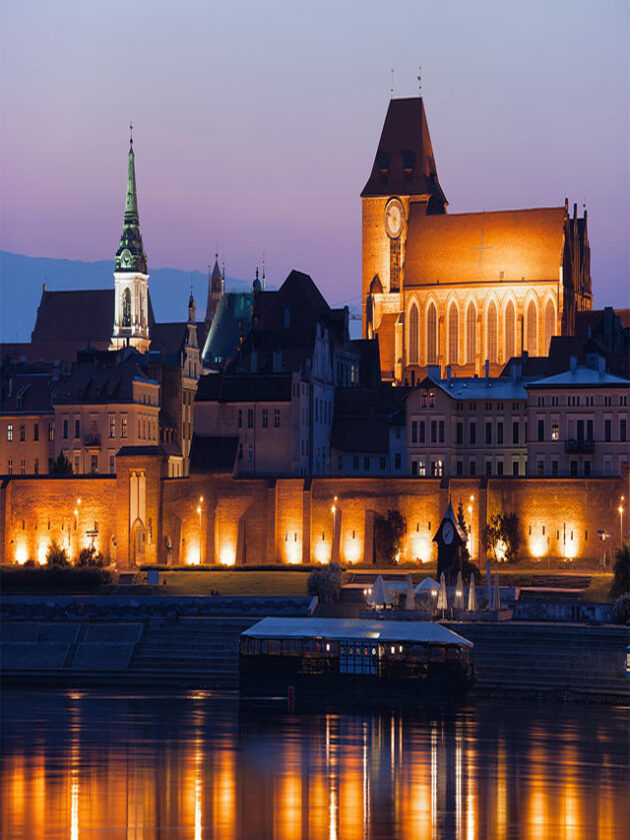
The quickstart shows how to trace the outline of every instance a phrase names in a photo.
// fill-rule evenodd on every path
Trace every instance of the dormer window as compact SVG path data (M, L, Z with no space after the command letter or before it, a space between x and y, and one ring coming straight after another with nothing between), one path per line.
M416 157L412 151L406 150L401 150L403 173L404 178L407 182L411 181L413 177Z
M389 176L391 161L391 155L387 152L379 148L376 158L376 166L382 181L387 181Z

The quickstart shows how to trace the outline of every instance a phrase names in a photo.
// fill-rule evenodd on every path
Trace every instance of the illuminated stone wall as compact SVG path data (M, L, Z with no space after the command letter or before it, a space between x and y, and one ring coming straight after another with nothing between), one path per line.
M520 517L522 557L600 558L619 544L621 519L618 509L622 505L624 534L628 535L629 468L621 476L584 479L554 478L366 479L234 479L229 476L196 475L186 479L164 479L161 457L135 454L119 458L117 477L7 478L0 490L0 535L4 562L43 560L48 543L54 538L69 546L72 558L91 540L89 532L97 531L94 542L107 559L116 560L120 568L138 563L253 565L272 563L284 564L328 562L332 558L346 564L373 561L373 517L397 508L405 518L407 527L400 560L427 563L436 559L436 548L432 540L450 497L455 511L461 501L467 523L473 526L468 546L475 561L486 562L481 536L486 523L494 513L515 511ZM144 496L138 506L139 489L141 476ZM607 532L607 541L602 543L598 532Z

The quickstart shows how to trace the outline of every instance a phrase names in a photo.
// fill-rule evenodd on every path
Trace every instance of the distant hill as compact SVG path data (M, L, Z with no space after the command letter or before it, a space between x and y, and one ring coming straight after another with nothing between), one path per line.
M44 258L35 258L0 250L0 341L29 341L34 324L44 282L49 290L67 290L91 288L113 288L113 260L89 262ZM158 321L183 320L187 317L187 306L191 280L199 319L204 317L207 292L207 275L201 272L191 272L170 268L150 269L149 287L155 316ZM227 289L245 289L250 285L244 280L226 277Z

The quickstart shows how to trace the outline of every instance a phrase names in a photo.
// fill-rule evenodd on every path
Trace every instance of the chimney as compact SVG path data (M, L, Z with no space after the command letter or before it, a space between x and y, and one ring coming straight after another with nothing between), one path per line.
M598 356L598 368L599 378L602 379L605 377L606 369L606 359L602 356Z
M487 358L485 361L485 377L487 381L489 378L489 361Z
M576 371L577 365L577 357L573 355L570 358L570 370L573 375Z
M522 369L520 364L515 364L512 365L511 371L512 377L512 383L516 383L520 380L521 376Z

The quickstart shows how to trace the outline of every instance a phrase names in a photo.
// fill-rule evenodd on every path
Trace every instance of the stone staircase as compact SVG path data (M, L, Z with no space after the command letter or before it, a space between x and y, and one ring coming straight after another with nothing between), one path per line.
M625 650L630 641L630 631L621 627L592 627L580 625L537 624L509 622L495 624L471 623L451 623L449 628L473 641L478 691L495 692L525 691L543 695L550 692L564 696L587 693L592 699L624 696L630 699L630 682L625 673Z
M259 619L245 618L227 618L189 617L171 621L159 619L149 620L145 626L145 632L132 657L127 672L130 681L148 684L190 684L199 687L233 689L238 686L238 647L240 634Z

